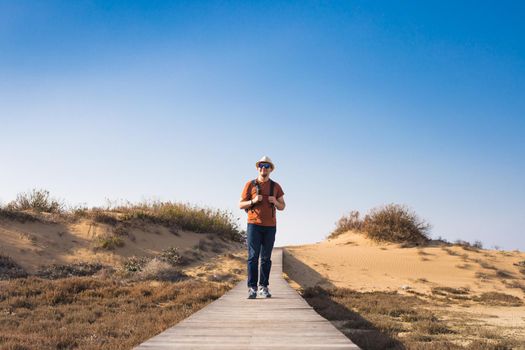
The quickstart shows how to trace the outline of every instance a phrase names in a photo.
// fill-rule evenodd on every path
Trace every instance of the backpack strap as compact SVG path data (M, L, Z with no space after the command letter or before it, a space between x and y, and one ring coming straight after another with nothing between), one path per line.
M272 196L274 195L274 191L275 183L274 181L270 179L270 196ZM272 217L276 216L275 215L275 205L273 204L271 204L272 210Z

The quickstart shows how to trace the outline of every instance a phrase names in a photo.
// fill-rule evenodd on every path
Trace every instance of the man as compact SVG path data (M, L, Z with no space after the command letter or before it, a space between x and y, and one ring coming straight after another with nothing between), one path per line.
M248 273L248 299L256 299L257 293L262 297L272 297L268 289L271 266L271 255L275 239L276 229L276 209L281 211L285 209L284 193L280 185L272 180L270 180L270 174L276 168L269 157L265 156L255 164L258 171L258 175L257 179L249 181L245 184L239 205L240 208L247 210L248 214L247 240L248 242L248 259L247 263ZM259 255L261 255L261 267L259 285L259 289L257 292L257 286L259 274Z

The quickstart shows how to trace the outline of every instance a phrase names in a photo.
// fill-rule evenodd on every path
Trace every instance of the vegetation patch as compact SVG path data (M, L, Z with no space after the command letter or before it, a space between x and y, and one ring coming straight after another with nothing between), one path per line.
M74 264L67 264L63 265L55 264L48 266L43 266L37 271L36 276L43 278L52 279L65 278L75 276L91 276L95 274L99 271L105 266L99 263L76 263Z
M122 267L125 272L129 272L131 273L141 271L144 267L151 259L151 258L146 257L142 256L138 257L137 256L133 256L128 258L123 262Z
M358 292L350 289L342 288L324 289L320 287L306 288L303 292L303 296L312 307L324 317L331 321L334 325L363 350L396 349L458 349L484 350L511 349L520 348L520 340L510 338L500 331L490 331L485 328L480 328L479 321L456 315L452 312L441 311L439 315L431 310L432 302L413 296L400 295L394 292ZM454 295L464 295L465 289L442 287L436 291Z
M238 219L234 218L231 212L223 210L197 206L186 203L180 203L168 201L145 201L137 203L127 202L119 205L109 204L104 208L97 207L89 208L81 206L75 207L66 206L63 202L51 197L49 191L41 189L34 189L28 192L18 194L16 199L4 206L0 206L0 218L4 218L21 221L38 220L46 216L40 214L54 214L62 220L76 220L84 218L89 219L95 222L115 226L123 232L119 224L142 222L156 223L168 227L173 234L179 235L179 230L185 230L200 233L215 233L224 239L239 242L245 242L247 233L239 228Z
M116 235L103 234L95 238L94 242L95 246L95 249L98 249L113 250L117 248L122 247L125 245L124 240L120 237Z
M28 276L27 272L9 256L3 255L0 254L0 280L3 280L17 278L24 278Z
M160 253L159 258L162 261L164 261L173 266L177 266L184 265L187 261L184 256L180 253L177 247L171 247L164 250Z
M330 234L329 238L334 238L344 232L351 230L363 233L369 238L377 241L381 241L399 243L410 243L416 245L422 245L428 243L429 237L430 224L418 217L417 214L404 205L394 204L390 204L372 209L362 220L358 211L352 211L348 216L344 216L337 222L335 230Z
M0 207L0 218L17 221L24 223L25 222L29 222L38 221L38 217L29 213L4 207Z
M1 349L83 349L87 350L116 349L130 349L179 322L218 298L231 288L231 284L188 280L177 282L158 282L153 286L150 281L124 282L115 278L101 279L93 277L75 277L53 280L31 277L0 282L0 335Z
M140 271L137 272L134 277L140 280L148 280L167 281L174 282L181 281L189 277L179 269L168 263L157 258L153 258L148 261L141 267Z
M51 197L49 191L42 189L34 189L28 192L18 194L16 199L7 204L6 209L12 211L22 211L29 210L37 212L56 213L61 213L64 209L65 206L64 203L58 200Z
M473 298L473 300L479 302L483 304L497 306L519 306L523 305L522 300L518 297L511 295L499 292L485 292L480 295Z

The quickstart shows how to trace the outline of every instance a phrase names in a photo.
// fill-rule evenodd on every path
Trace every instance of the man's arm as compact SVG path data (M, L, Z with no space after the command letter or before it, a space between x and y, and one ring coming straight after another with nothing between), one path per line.
M243 199L247 197L241 197L239 204L239 208L242 209L247 209L251 208L252 205L262 201L263 200L263 196L261 195L257 195L253 198L248 200L245 200Z
M239 203L239 208L242 209L247 209L251 207L253 202L252 200L243 201L243 199L242 197Z
M286 205L284 199L284 195L279 198L276 199L275 197L269 197L269 202L274 204L277 209L283 211Z

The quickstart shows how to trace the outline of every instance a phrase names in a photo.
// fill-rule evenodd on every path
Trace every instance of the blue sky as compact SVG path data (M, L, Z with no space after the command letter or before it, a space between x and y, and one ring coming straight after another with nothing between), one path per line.
M244 227L246 214L236 207L244 183L257 175L253 164L263 155L269 155L278 166L272 177L283 186L288 207L278 215L277 245L319 242L334 228L335 221L353 208L365 212L375 206L394 202L408 205L433 225L432 236L482 242L487 246L524 250L525 204L525 25L522 20L525 8L522 2L390 1L260 1L0 1L0 201L5 203L31 188L45 188L71 204L104 205L107 199L136 201L149 198L187 202L231 210Z

